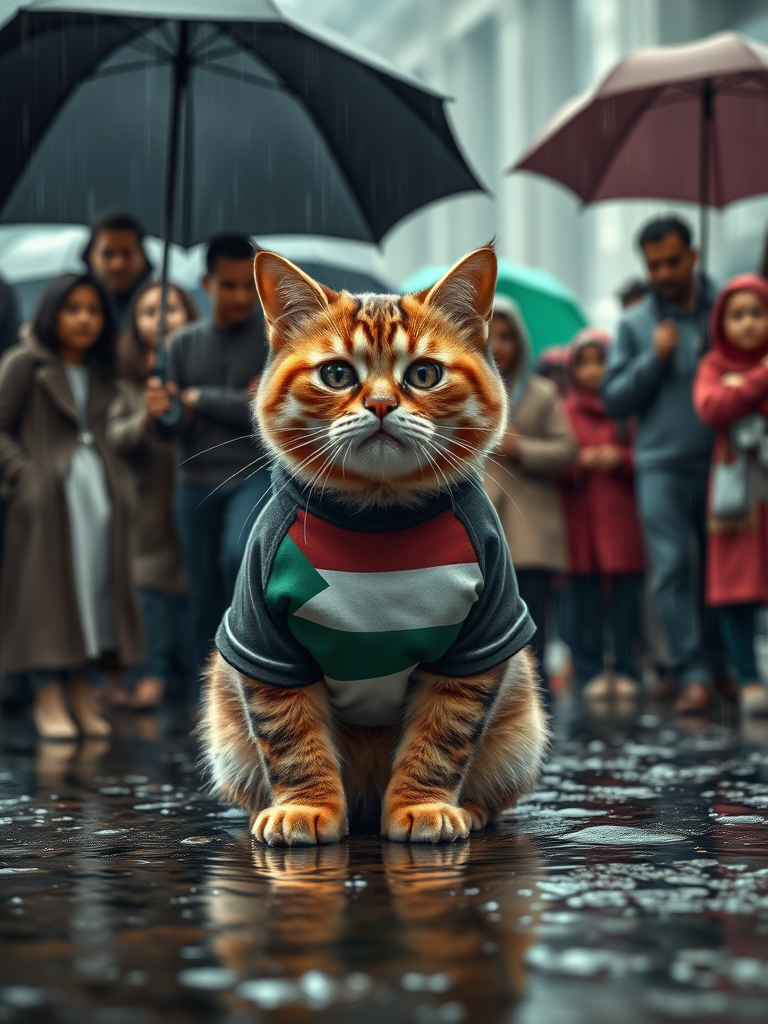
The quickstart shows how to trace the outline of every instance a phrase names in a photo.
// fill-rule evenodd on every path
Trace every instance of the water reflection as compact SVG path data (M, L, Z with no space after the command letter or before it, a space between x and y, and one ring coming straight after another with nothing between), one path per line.
M525 987L525 954L535 937L536 912L530 907L544 868L531 840L508 833L459 845L434 848L386 844L374 837L357 837L339 846L285 850L254 846L242 839L233 851L213 861L205 889L212 948L219 965L244 980L226 1000L232 1011L256 1004L264 1008L362 1003L382 1008L393 1004L432 1008L453 1004L457 1021L471 1005L483 1006L485 1019L505 1019L492 1013L490 994L507 1009Z
M748 1022L768 1016L768 723L714 723L690 732L657 711L590 713L574 712L562 730L537 792L496 828L464 844L437 848L384 843L373 835L355 835L339 846L284 851L251 845L245 816L214 804L200 790L193 741L160 718L148 733L127 717L118 721L111 741L36 745L23 729L5 726L0 751L0 1022L131 1024L245 1024L267 1020L390 1021L436 1024L478 1020L508 1024L645 1023L677 1019Z

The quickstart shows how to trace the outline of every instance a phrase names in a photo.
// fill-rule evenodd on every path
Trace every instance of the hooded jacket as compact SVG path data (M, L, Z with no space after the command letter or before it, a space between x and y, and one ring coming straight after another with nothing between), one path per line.
M694 387L695 408L702 420L718 431L712 461L713 468L734 458L730 427L738 420L755 413L768 417L768 366L762 362L768 355L768 342L758 350L749 352L739 349L728 341L723 326L724 313L728 299L737 292L747 290L757 293L768 310L768 283L757 275L745 274L732 279L720 293L714 308L711 324L713 347L700 363ZM752 507L745 519L717 519L710 512L707 575L707 599L713 606L752 602L768 603L768 508L759 482L767 475L758 467L756 455L749 455L749 466L754 480Z
M560 484L568 541L570 571L575 574L596 573L630 573L643 571L643 542L635 498L633 457L630 430L609 417L600 396L582 389L574 382L573 371L578 355L586 345L600 345L608 355L610 340L606 332L588 328L578 335L568 355L568 376L569 390L564 401L565 412L580 449L608 444L620 449L621 461L615 470L609 474L583 468L576 463L562 475Z
M713 432L694 412L692 397L692 386L698 363L707 348L707 321L714 302L715 291L709 279L700 275L692 311L685 311L652 293L625 314L619 325L616 341L611 348L602 393L608 415L619 419L637 416L635 459L638 471L655 470L700 474L706 474L711 457ZM658 324L668 318L674 319L679 335L678 349L665 361L659 360L654 351L653 334Z
M497 453L488 460L484 477L485 487L499 516L516 570L539 569L561 572L567 568L567 555L564 520L555 476L573 462L576 445L567 423L556 386L549 380L529 371L529 350L527 336L516 306L510 300L497 298L494 304L494 314L507 317L522 340L515 366L505 379L510 397L510 424L519 435L519 451L517 459L509 459Z

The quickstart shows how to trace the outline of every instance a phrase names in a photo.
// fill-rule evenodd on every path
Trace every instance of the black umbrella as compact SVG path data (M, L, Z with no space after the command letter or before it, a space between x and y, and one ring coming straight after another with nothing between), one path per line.
M481 188L460 152L445 117L443 98L370 56L364 62L326 34L300 27L271 0L44 0L19 9L0 31L0 222L86 223L101 209L126 209L138 213L149 232L188 247L218 232L232 230L255 234L300 233L377 241L403 216L440 196Z

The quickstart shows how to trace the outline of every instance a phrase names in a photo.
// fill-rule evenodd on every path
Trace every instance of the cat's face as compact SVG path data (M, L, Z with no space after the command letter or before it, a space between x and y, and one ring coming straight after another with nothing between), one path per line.
M276 458L304 485L346 496L361 505L410 502L453 483L479 469L486 454L496 446L506 420L506 393L487 351L487 333L496 280L496 256L491 248L482 248L465 257L436 286L424 292L400 297L335 293L318 284L282 257L264 250L255 257L255 276L268 326L272 355L262 377L255 401L262 436Z

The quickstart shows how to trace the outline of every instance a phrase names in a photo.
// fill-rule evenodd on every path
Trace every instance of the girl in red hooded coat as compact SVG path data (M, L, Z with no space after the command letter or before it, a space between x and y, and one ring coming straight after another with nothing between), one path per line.
M742 711L747 715L768 715L768 691L760 681L754 651L757 610L768 603L768 282L752 274L734 277L719 295L712 314L712 349L700 362L694 386L694 404L700 418L718 431L713 455L708 512L707 602L719 609L723 641L740 685Z
M610 339L606 332L590 327L576 337L568 357L569 387L563 406L579 446L576 464L561 476L561 495L566 521L569 555L569 578L561 600L563 637L570 646L577 683L585 688L585 696L602 696L607 687L603 673L605 652L612 650L618 692L624 696L637 692L643 562L643 546L635 499L633 461L628 426L607 416L600 394Z

